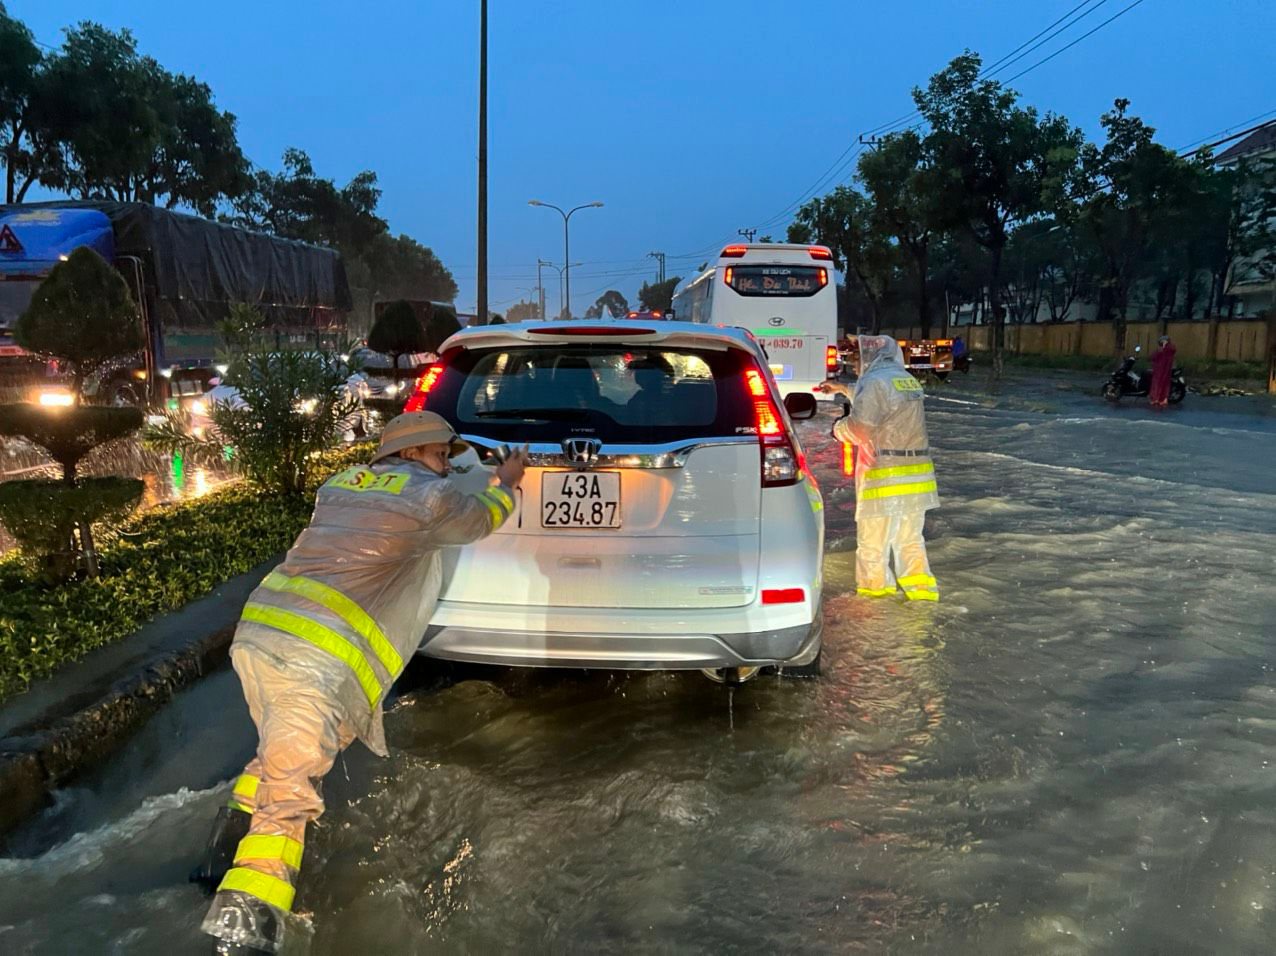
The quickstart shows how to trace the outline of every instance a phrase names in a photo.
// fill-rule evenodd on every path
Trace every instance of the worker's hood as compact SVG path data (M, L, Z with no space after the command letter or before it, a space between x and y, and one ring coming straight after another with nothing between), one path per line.
M109 219L100 211L88 209L25 209L20 206L0 206L0 272L18 275L40 275L46 273L78 247L85 246L93 249L109 261L114 257L113 235Z
M898 366L899 371L906 371L902 349L893 337L878 335L858 335L860 365L859 376L863 377L870 372L891 366Z

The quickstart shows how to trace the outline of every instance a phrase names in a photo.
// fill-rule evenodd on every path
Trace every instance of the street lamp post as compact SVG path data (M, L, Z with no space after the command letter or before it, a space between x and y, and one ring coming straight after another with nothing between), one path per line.
M538 259L538 273L540 267L547 267L553 269L558 272L560 279L560 314L566 314L566 300L564 289L564 282L565 270L570 267L566 266L561 267L554 265L551 261ZM544 296L542 286L542 319L544 318L543 301ZM579 266L583 264L581 261L574 263L570 263L570 266Z
M601 207L605 204L599 201L583 204L566 211L555 205L534 199L529 201L529 205L550 208L558 211L563 218L564 226L564 270L563 277L564 289L563 298L565 316L570 318L570 264L568 223L572 214L580 209Z

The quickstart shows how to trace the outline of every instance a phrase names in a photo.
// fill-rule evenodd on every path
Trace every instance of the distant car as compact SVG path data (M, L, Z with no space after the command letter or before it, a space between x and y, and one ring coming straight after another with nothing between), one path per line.
M420 378L406 409L439 411L487 459L500 445L530 443L531 464L523 481L517 514L487 539L465 548L446 550L444 591L420 650L429 657L503 665L647 669L701 669L717 680L744 680L768 664L808 673L818 672L821 649L821 576L824 534L822 500L792 422L816 414L815 396L795 393L782 402L762 349L746 331L676 322L623 321L535 323L469 328L447 340L439 362ZM457 480L486 482L484 471Z
M627 312L625 319L630 320L647 321L654 320L672 320L676 317L672 310L667 311L661 310L636 310Z

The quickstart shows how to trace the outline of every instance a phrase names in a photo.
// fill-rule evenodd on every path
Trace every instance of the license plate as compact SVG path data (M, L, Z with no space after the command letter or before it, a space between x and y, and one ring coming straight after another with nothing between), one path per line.
M549 472L542 475L541 504L541 526L548 529L559 528L579 529L584 528L619 529L621 524L620 474L616 472Z

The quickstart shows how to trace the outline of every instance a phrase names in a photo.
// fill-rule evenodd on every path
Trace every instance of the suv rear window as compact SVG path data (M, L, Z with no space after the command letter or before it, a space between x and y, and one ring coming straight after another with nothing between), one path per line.
M751 357L739 350L709 351L609 345L569 346L554 345L459 351L445 358L446 370L429 394L426 407L447 417L459 431L507 442L557 442L575 434L595 437L609 443L661 443L689 438L750 435L755 425L742 374Z

